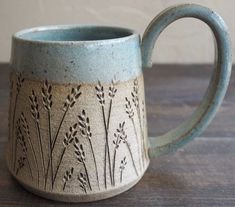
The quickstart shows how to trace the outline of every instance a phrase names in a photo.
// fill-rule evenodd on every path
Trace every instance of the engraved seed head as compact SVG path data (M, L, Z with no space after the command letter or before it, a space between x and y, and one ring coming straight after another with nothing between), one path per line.
M49 111L51 108L53 103L52 100L52 86L48 83L47 79L44 83L42 89L41 87L43 101L43 105L45 108L45 109Z
M124 170L127 163L126 159L126 155L121 161L120 166L120 171L123 171Z
M29 139L30 135L30 132L27 120L23 112L22 112L20 117L20 121L21 120L24 132L27 136Z
M85 110L82 110L81 114L79 115L78 116L78 122L81 134L82 134L82 136L88 139L91 139L92 135L90 126L90 122L89 117L86 116L86 114Z
M114 98L117 91L117 89L115 87L115 82L116 81L112 80L110 86L109 85L109 90L108 94L110 99Z
M115 133L114 134L115 140L113 140L113 144L114 144L116 149L118 149L121 142L122 140L124 143L124 139L126 139L125 136L126 136L124 128L125 124L125 121L121 123L119 123L119 127L117 128Z
M19 157L17 161L18 164L16 172L18 173L18 171L22 169L25 165L25 161L26 159L25 155L23 155Z
M87 184L88 184L86 175L84 173L80 172L78 176L79 184L80 188L84 191L86 192L86 190Z
M36 122L39 122L40 117L39 112L39 107L36 94L35 93L33 89L32 92L31 96L29 96L31 110L31 114L33 118Z
M21 73L20 73L17 75L16 86L17 93L19 93L21 88L24 81L24 78L23 78Z
M68 130L65 134L64 137L63 144L65 148L74 141L74 140L76 136L78 131L77 132L77 128L78 124L76 122L74 125L70 126Z
M96 92L97 98L101 106L104 106L105 105L104 92L104 88L101 84L99 80L98 83L95 88L96 90Z
M86 157L83 146L84 145L80 144L80 143L77 137L76 136L74 146L75 150L75 154L76 158L79 163L84 163L86 159Z
M138 98L139 90L138 81L136 78L134 81L133 91L131 92L132 98L132 100L136 108L137 107L138 109L139 105L139 96Z
M125 108L126 106L126 112L129 118L132 118L134 115L134 111L131 104L130 100L126 97L125 99L126 101Z
M68 94L63 106L63 111L67 111L68 109L73 107L75 104L77 100L81 95L80 89L81 87L81 85L79 85L75 88L72 88L70 94Z
M65 183L69 181L72 177L74 170L73 166L70 170L66 170L66 171L63 178L63 182Z

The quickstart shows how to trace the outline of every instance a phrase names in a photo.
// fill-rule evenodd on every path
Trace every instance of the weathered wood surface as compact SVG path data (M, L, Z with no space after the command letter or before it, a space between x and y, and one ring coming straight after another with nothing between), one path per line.
M173 154L168 155L152 160L149 168L142 180L132 189L116 197L107 200L86 204L68 204L50 201L39 197L27 192L12 179L6 168L4 151L6 147L7 133L8 89L8 66L5 64L0 64L0 115L1 119L0 126L0 207L17 206L44 206L118 206L123 207L128 206L188 206L192 207L197 206L235 206L235 109L235 76L233 73L232 78L226 98L217 116L204 134ZM175 126L191 114L196 105L200 102L209 80L211 70L210 66L159 66L154 66L154 70L145 71L146 98L148 117L149 134L152 136L163 133Z

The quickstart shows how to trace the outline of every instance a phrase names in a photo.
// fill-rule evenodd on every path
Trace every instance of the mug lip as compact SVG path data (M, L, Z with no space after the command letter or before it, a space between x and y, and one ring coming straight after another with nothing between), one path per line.
M12 35L12 39L15 40L22 42L32 43L47 44L68 45L73 45L92 44L102 44L100 45L106 44L129 41L128 40L139 37L139 34L133 30L128 28L115 26L100 25L96 25L72 24L68 24L66 25L50 25L34 27L26 29L21 30ZM37 32L46 31L60 30L81 29L89 29L87 28L107 29L111 29L122 32L126 32L128 34L127 35L115 38L100 39L88 40L46 40L25 38L23 34L28 34Z

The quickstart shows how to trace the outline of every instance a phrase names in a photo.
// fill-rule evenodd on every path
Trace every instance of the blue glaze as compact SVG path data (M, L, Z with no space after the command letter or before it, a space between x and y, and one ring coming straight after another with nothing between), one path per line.
M11 65L13 69L24 74L25 77L41 80L48 79L46 80L61 83L75 83L79 82L92 83L99 81L109 83L113 79L124 81L134 78L142 73L141 64L140 39L139 35L128 29L113 27L66 25L53 26L34 28L18 32L13 36Z
M222 102L223 99L226 92L230 77L232 64L232 50L230 37L228 33L228 29L225 23L221 17L210 9L198 5L190 4L183 5L180 5L169 8L164 11L156 17L155 17L146 30L143 37L142 44L142 59L144 67L151 67L151 57L154 44L161 33L167 26L176 20L185 17L193 17L201 20L208 24L214 34L217 44L217 49L218 47L216 66L214 71L208 88L203 100L192 116L178 127L161 136L154 138L150 138L151 147L149 152L151 157L167 153L175 150L202 133L210 123Z

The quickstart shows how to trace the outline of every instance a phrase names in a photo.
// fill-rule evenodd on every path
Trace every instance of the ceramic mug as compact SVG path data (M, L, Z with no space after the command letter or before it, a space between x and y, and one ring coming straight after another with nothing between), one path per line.
M141 179L149 164L149 158L173 151L201 133L207 126L214 116L224 97L229 81L231 69L231 45L226 25L219 15L207 8L196 5L188 4L171 7L164 11L153 20L145 31L141 42L139 35L130 29L114 27L92 26L78 26L74 25L41 27L20 31L13 36L11 63L11 81L9 119L9 141L7 159L9 169L14 178L26 188L38 195L55 200L73 202L81 202L92 201L111 197L129 189ZM207 23L214 33L218 48L216 66L207 91L201 104L189 119L178 127L162 136L150 139L148 144L144 91L143 68L151 67L151 56L155 41L163 30L172 22L183 17L194 17Z

